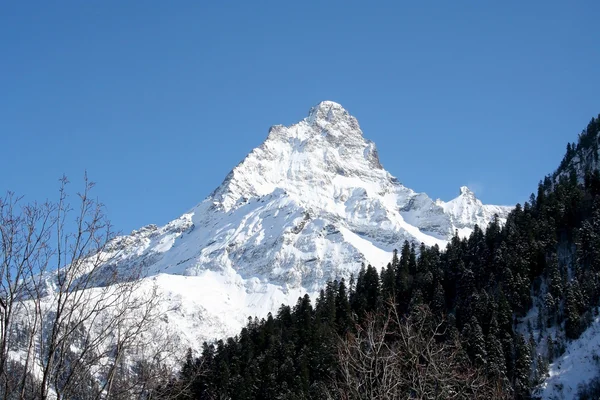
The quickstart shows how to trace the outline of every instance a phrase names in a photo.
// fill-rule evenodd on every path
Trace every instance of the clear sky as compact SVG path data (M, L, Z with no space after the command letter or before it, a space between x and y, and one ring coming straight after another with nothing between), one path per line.
M501 204L524 202L542 177L557 166L569 141L574 141L590 119L600 112L600 37L598 1L330 1L77 1L3 2L0 6L0 191L11 189L31 200L55 197L59 178L64 172L78 188L85 169L97 184L96 194L104 203L116 228L125 232L149 223L163 224L185 212L208 195L243 157L266 138L270 125L291 124L305 117L310 107L322 100L336 100L357 117L366 136L377 144L383 166L410 188L447 200L457 196L459 185L471 185L483 202Z

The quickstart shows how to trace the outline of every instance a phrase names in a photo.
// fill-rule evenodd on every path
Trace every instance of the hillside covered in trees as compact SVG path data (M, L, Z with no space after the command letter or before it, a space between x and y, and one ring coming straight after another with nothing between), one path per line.
M293 306L282 305L277 314L260 320L250 318L247 325L237 336L204 345L202 353L196 357L190 352L183 363L179 379L163 389L165 393L177 391L180 398L195 399L312 399L493 398L530 399L535 387L543 381L550 363L563 352L567 341L577 339L591 322L600 302L600 174L596 166L600 122L597 118L592 120L576 144L568 144L566 155L556 172L546 177L524 205L517 204L503 226L496 220L484 229L477 226L469 238L454 237L445 249L411 245L407 241L383 270L369 265L349 281L331 281L315 300L305 296ZM534 322L522 323L532 308L536 310ZM593 388L581 388L582 399L593 395Z

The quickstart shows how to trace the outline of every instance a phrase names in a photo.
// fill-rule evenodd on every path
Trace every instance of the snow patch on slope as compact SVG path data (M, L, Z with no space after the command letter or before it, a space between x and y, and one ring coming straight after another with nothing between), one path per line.
M600 317L596 317L593 322L578 339L568 343L564 354L554 361L549 367L548 377L539 388L539 392L540 398L545 400L566 399L571 399L576 398L579 385L584 385L600 375Z

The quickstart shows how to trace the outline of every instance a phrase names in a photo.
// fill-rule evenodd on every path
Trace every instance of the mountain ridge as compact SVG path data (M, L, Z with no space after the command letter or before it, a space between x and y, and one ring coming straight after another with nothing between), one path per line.
M306 118L290 126L276 125L270 128L266 140L249 153L208 197L180 217L161 227L150 225L115 239L110 247L119 255L112 268L126 268L143 265L147 279L163 282L168 297L188 298L189 302L203 311L203 315L188 331L200 332L200 339L188 340L196 348L202 340L233 334L243 326L248 315L263 316L276 310L281 303L291 304L304 293L315 294L330 280L345 278L357 273L362 264L370 264L382 269L391 259L393 250L401 247L404 241L443 247L454 234L468 236L475 224L486 226L497 214L502 222L512 207L483 205L467 187L460 188L460 196L447 202L432 199L424 193L417 193L403 185L381 165L375 144L364 137L357 119L337 103L325 101L311 108ZM175 274L183 278L172 278L188 288L179 293L165 281ZM209 297L186 293L193 286L211 293Z

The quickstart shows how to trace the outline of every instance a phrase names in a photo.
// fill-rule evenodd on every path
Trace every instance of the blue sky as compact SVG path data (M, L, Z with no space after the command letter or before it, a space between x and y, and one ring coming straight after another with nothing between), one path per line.
M396 2L300 1L146 2L108 1L77 1L67 2L5 2L0 9L0 136L2 146L0 191L11 189L31 200L56 196L59 178L64 172L78 188L85 169L97 184L96 194L104 203L116 228L125 232L149 223L163 224L180 215L207 196L251 149L263 142L271 125L293 123L304 117L311 106L322 100L336 100L357 117L366 136L377 144L383 166L407 186L447 200L456 196L460 185L472 185L485 203L508 204L525 201L540 179L558 165L568 141L573 141L591 118L600 112L600 54L598 22L599 1L466 1Z

